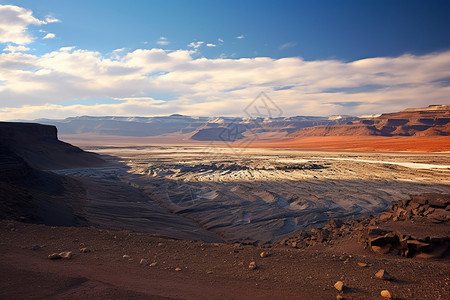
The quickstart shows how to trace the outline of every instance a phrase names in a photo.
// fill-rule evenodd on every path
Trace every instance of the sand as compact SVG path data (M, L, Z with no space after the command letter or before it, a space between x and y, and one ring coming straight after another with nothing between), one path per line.
M85 181L88 187L91 180L108 180L108 186L131 186L139 191L139 200L134 201L121 199L133 199L123 187L111 190L97 186L90 187L90 200L86 205L84 216L92 223L106 227L155 233L178 237L188 230L165 229L155 216L162 209L179 217L179 224L190 224L192 235L185 234L182 238L211 240L215 236L226 242L276 242L302 229L325 224L331 218L358 218L362 216L381 213L390 207L391 201L407 198L409 194L431 192L450 193L450 158L445 154L384 154L323 152L312 152L293 150L252 149L201 147L187 146L89 147L91 151L110 156L110 160L115 166L104 168L60 170L59 174L66 174Z

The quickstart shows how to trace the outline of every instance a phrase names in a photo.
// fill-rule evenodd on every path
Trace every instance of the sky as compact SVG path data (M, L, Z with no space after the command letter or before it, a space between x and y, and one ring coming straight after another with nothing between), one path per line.
M450 1L379 0L303 1L214 1L135 0L131 1L105 0L87 1L36 0L0 1L0 120L60 118L82 115L154 116L176 113L197 116L245 116L245 109L262 91L272 100L285 116L304 115L363 115L397 111L410 107L423 107L432 104L450 104Z

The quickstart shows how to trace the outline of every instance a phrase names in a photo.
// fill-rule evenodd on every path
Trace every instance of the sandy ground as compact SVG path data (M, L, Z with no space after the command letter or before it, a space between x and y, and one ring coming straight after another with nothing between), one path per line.
M333 286L336 281L342 280L346 287L343 294L346 299L381 299L380 292L384 289L389 290L396 299L448 299L450 295L450 265L448 260L432 260L410 259L389 255L378 255L363 249L351 236L341 239L333 245L322 244L304 249L296 249L276 244L258 247L238 244L216 244L160 238L145 234L126 231L111 231L92 228L56 227L6 222L0 222L0 298L5 299L306 299L336 299L338 292ZM73 259L48 260L47 255L61 251L74 251ZM386 269L393 277L393 281L382 281L373 275L380 269ZM142 258L157 265L139 265ZM255 271L247 267L253 260L258 267ZM88 247L90 253L80 253L78 249ZM267 257L259 257L262 251L271 254ZM358 262L367 263L368 267L359 267Z
M310 152L294 150L249 149L182 146L143 146L139 147L91 147L87 149L110 157L113 167L103 168L63 170L58 173L74 176L87 182L89 201L85 210L87 219L93 223L109 228L136 230L183 238L196 239L201 236L210 241L216 236L228 242L259 242L277 241L306 227L323 225L331 218L358 218L365 215L376 214L389 208L391 201L407 198L409 194L431 192L450 193L450 157L446 154L368 153ZM156 208L170 211L180 218L179 224L194 223L185 229L194 233L193 226L198 225L195 234L188 237L177 234L176 226L165 231L162 225L157 231L154 223L145 223L145 217L151 214ZM91 186L93 180L106 180L109 187ZM138 189L140 195L131 197L125 185Z
M329 136L307 137L298 137L292 138L288 137L280 138L269 137L261 134L256 135L234 142L203 142L190 140L188 135L183 135L177 134L154 137L132 137L80 134L74 134L70 135L61 135L60 139L79 146L95 146L99 145L120 146L138 145L142 146L151 145L197 145L202 146L213 144L219 147L270 148L276 149L285 148L308 150L337 151L380 152L450 152L450 136L396 136L392 137L374 136Z

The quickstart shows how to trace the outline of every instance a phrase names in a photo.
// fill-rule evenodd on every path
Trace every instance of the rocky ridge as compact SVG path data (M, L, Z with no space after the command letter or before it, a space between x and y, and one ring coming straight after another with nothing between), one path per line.
M363 247L379 254L388 254L399 255L407 257L436 258L448 257L450 253L450 194L429 194L413 195L408 199L394 202L390 211L375 217L369 217L359 220L338 221L333 219L324 227L301 232L295 236L282 240L280 244L296 248L304 248L322 243L333 245L337 240L347 238L356 238Z

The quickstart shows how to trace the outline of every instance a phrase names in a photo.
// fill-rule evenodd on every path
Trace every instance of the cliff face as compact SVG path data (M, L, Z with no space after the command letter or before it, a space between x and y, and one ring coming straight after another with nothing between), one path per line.
M69 199L82 199L83 192L76 180L44 171L48 169L57 169L77 167L90 167L104 164L103 160L95 154L86 152L76 147L58 140L56 127L38 124L26 123L0 122L0 219L11 219L31 222L44 223L50 225L76 225L84 222L74 215Z
M57 135L57 130L55 126L30 123L0 122L0 147L7 149L24 160L29 165L34 168L47 170L50 169L61 169L79 167L88 167L99 166L105 162L96 154L86 152L77 147L71 145L58 140Z
M426 108L409 109L395 113L383 114L379 117L363 119L347 123L342 125L324 126L320 126L305 128L299 130L290 135L293 137L312 136L450 136L450 105L432 105Z

